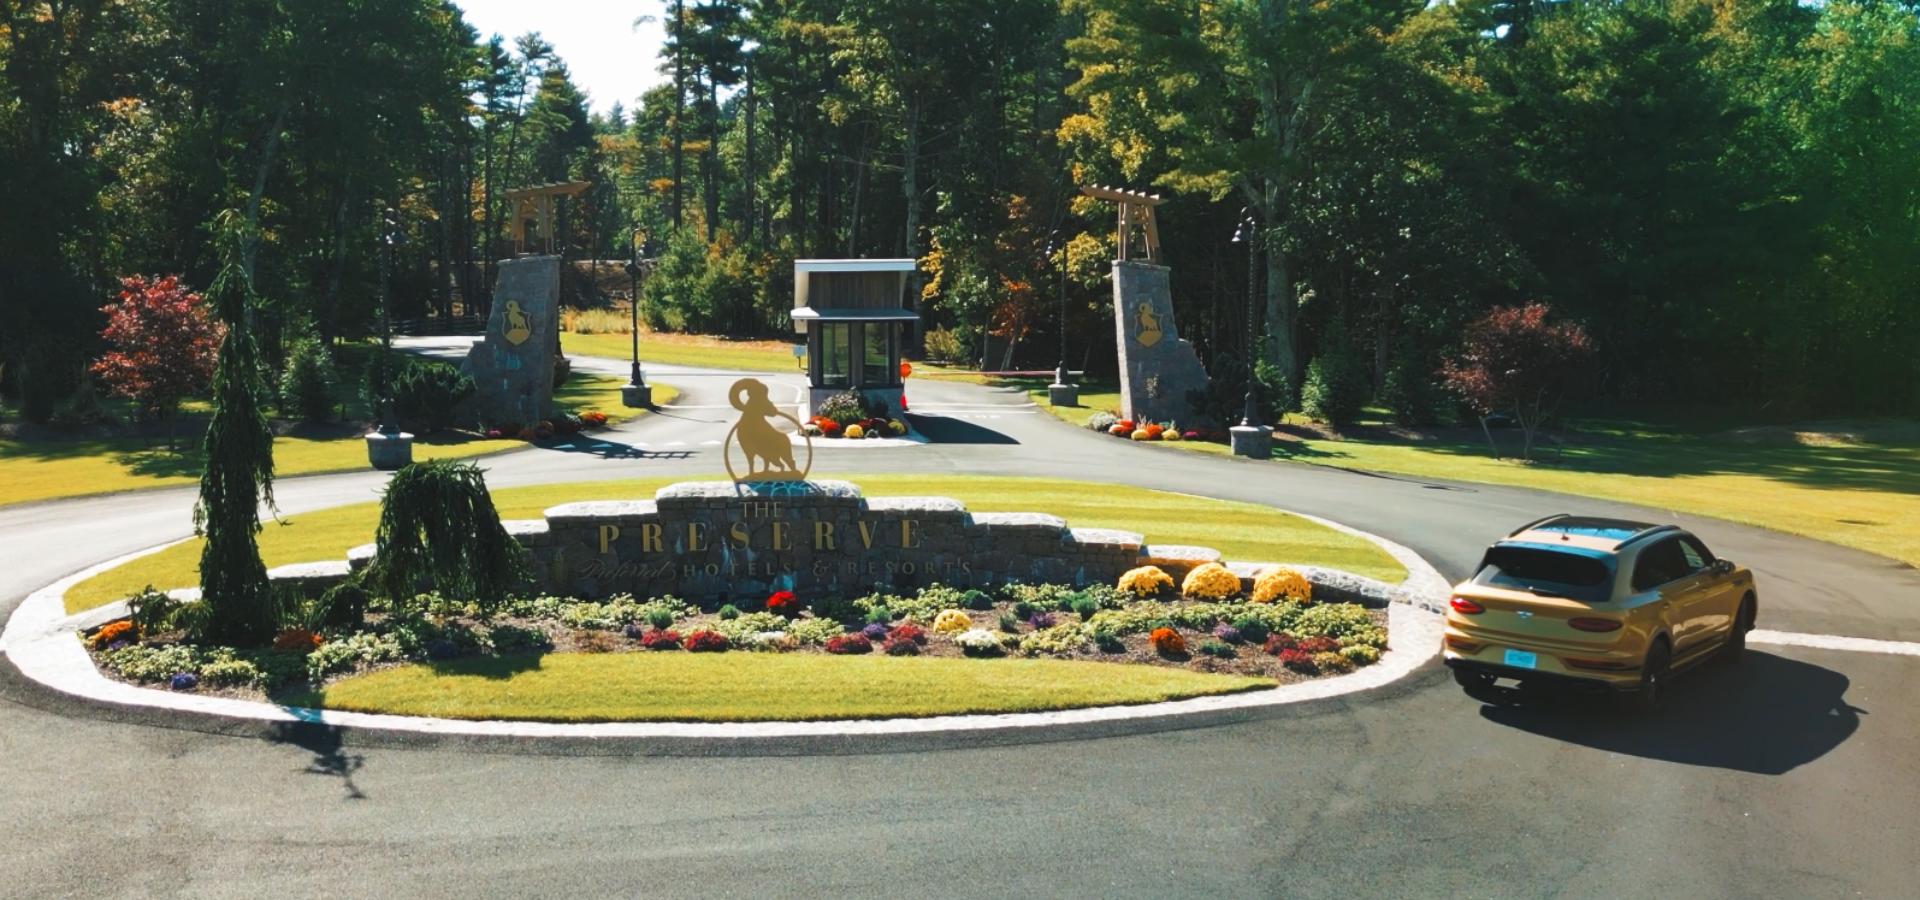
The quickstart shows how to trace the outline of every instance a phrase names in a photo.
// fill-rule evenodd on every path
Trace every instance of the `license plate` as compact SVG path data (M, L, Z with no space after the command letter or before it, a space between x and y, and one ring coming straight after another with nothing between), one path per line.
M1504 653L1504 664L1511 667L1533 669L1537 667L1537 653L1513 649L1506 649Z

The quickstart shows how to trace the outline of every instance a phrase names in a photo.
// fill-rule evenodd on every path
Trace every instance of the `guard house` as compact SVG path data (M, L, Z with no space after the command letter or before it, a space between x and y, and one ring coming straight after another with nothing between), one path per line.
M901 306L906 280L917 264L911 259L795 259L793 320L797 332L805 335L810 386L804 416L814 415L825 398L848 389L859 390L870 399L884 400L893 416L902 412L901 349L905 333L920 319L917 313Z

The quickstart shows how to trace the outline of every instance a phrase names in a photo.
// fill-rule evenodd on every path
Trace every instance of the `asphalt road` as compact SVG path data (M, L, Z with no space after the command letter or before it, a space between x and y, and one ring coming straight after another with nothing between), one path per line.
M1437 669L1384 693L1203 729L1105 739L899 754L780 758L574 757L344 743L337 734L308 728L266 741L136 725L58 705L6 678L0 685L0 895L817 895L821 894L1371 896L1912 896L1920 871L1919 657L1757 647L1740 668L1713 667L1679 683L1670 707L1644 721L1583 701L1517 709L1482 707L1460 695ZM1489 540L1526 520L1559 510L1677 520L1758 573L1764 628L1920 641L1920 576L1879 558L1742 526L1536 492L1377 477L1318 466L1253 463L1134 445L1062 426L1015 394L914 379L908 388L918 427L940 442L895 451L819 444L814 474L901 471L1058 475L1112 483L1116 503L1130 484L1261 502L1334 518L1413 546L1450 576L1459 576ZM0 609L9 610L30 590L98 560L189 533L190 491L170 490L35 505L0 512ZM658 368L649 376L684 388L679 406L567 451L533 450L487 459L492 485L719 472L714 440L730 419L724 389L737 376ZM283 480L278 490L284 515L373 498L380 478L358 473Z

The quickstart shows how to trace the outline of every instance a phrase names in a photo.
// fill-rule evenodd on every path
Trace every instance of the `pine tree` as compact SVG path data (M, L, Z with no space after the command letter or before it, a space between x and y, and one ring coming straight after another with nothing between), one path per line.
M200 583L204 615L199 618L198 639L239 646L262 644L271 638L279 622L274 597L257 545L260 501L273 505L272 433L261 405L265 392L252 324L254 301L252 282L242 264L255 227L238 210L223 211L215 222L220 271L206 295L215 315L226 325L227 335L221 346L213 381L213 412L205 439L206 462L194 516L196 531L205 538L200 563Z

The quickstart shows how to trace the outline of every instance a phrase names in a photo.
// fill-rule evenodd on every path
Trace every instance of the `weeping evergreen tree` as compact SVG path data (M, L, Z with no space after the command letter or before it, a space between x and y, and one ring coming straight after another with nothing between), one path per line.
M522 548L504 529L478 466L442 460L407 465L396 473L386 486L376 539L377 553L371 580L398 608L410 600L425 585L452 599L472 600L484 610L491 610L525 579L527 574Z
M279 625L278 607L258 549L259 503L273 504L272 434L263 407L265 392L251 315L254 299L251 277L244 265L254 226L238 211L228 210L215 219L216 247L222 267L205 295L214 313L227 327L213 379L213 411L205 439L206 461L194 516L196 531L205 538L200 562L201 612L196 617L198 637L213 642L243 646L270 641Z

